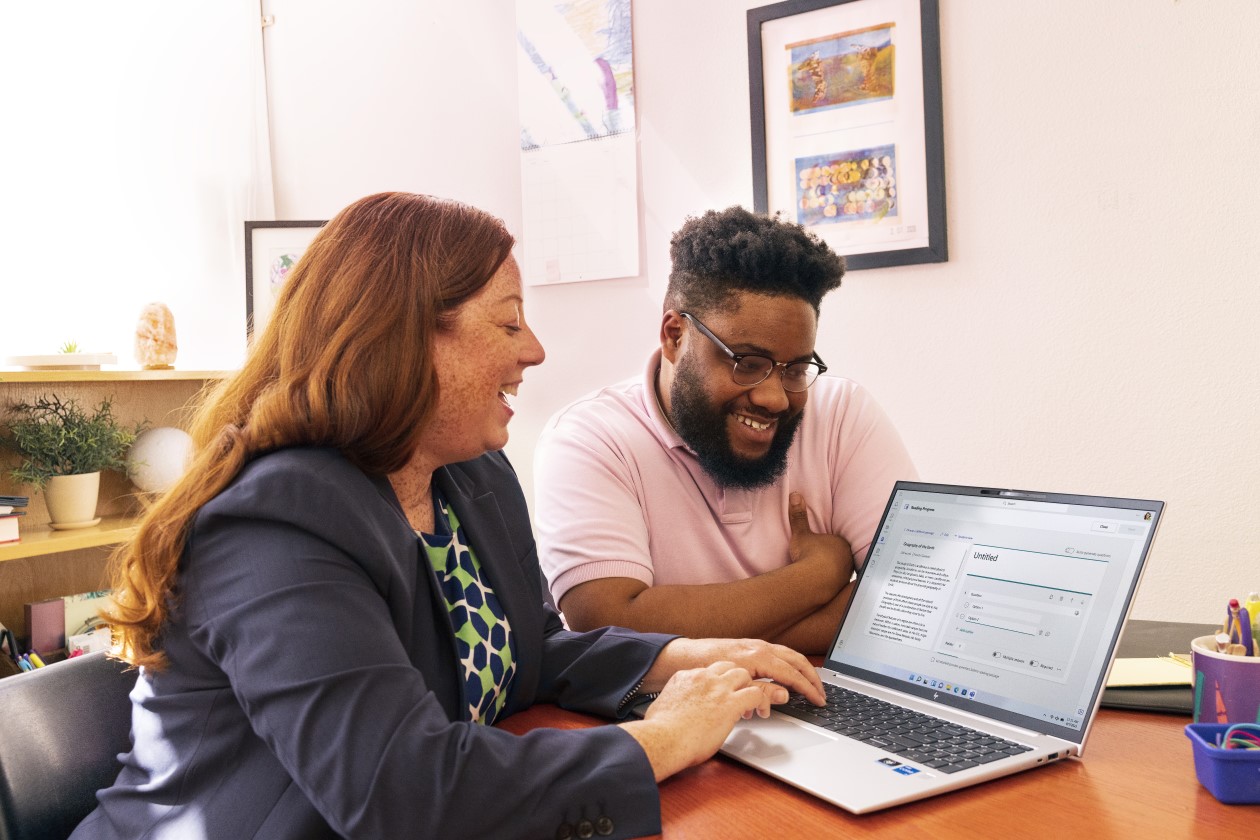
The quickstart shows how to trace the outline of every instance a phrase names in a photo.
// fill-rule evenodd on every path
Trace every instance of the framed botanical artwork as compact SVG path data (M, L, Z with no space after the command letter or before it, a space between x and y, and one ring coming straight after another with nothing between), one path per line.
M278 293L289 272L327 220L307 220L303 221L248 221L244 223L245 239L246 328L248 341L267 324Z
M807 227L845 258L850 270L947 261L947 247L938 0L791 0L747 11L755 210L780 214Z

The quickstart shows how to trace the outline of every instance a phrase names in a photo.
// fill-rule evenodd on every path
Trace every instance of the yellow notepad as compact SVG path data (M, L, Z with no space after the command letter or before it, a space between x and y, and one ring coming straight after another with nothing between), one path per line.
M1193 683L1193 673L1189 663L1189 657L1185 656L1183 661L1170 655L1166 657L1122 658L1116 659L1107 680L1107 687L1175 686L1180 685L1189 685Z

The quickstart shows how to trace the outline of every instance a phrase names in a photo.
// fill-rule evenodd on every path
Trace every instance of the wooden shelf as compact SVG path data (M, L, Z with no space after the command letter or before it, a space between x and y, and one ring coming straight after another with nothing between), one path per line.
M110 549L132 538L139 528L138 507L133 501L134 490L121 473L111 471L103 475L97 511L104 519L95 527L57 532L48 527L48 514L42 493L33 493L27 515L19 521L20 542L0 544L0 622L21 636L26 634L24 604L108 587L108 556ZM112 364L101 370L28 370L9 365L0 367L0 417L11 402L31 402L47 391L92 406L105 397L113 399L117 418L122 423L148 422L152 426L186 427L204 389L234 375L235 371L179 369L159 370L124 369ZM0 459L0 493L15 493L6 470L11 453Z
M232 375L235 371L182 370L178 369L158 370L46 370L7 369L0 368L0 383L84 382L140 381L216 380L226 378Z
M47 526L21 530L20 542L0 544L0 562L95 547L115 545L130 538L138 528L138 519L130 516L104 516L98 526L62 531L51 530Z

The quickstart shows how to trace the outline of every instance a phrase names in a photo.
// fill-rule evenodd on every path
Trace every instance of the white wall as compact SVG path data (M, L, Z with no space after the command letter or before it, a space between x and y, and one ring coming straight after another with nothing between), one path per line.
M1134 615L1189 621L1218 621L1224 599L1260 587L1259 543L1251 510L1260 499L1260 341L1252 321L1260 307L1260 284L1251 263L1260 190L1260 68L1252 42L1260 26L1260 5L1252 0L1063 0L1053 3L943 0L941 16L950 261L945 264L853 272L824 305L818 350L834 369L871 387L897 423L926 480L1158 498L1170 503ZM520 231L512 7L506 0L399 4L377 0L348 7L332 0L269 0L277 22L266 34L278 218L325 217L359 196L385 188L447 194L487 208ZM668 269L667 237L688 213L752 201L744 11L758 0L634 0L644 270L638 278L531 289L527 312L550 354L546 365L526 375L509 449L529 492L532 442L550 412L598 384L638 372L652 344Z
M257 3L250 0L195 0L173 4L156 0L133 0L125 4L67 0L56 4L0 3L0 283L0 358L51 353L72 340L86 353L113 353L123 368L135 368L134 337L141 308L154 300L167 304L176 318L179 366L186 370L232 369L240 364L246 350L243 219L269 219L272 209L268 170L255 129L265 101Z

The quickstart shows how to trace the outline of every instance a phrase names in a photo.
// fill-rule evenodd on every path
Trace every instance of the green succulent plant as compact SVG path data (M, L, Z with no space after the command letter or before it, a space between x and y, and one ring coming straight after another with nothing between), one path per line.
M32 403L18 403L10 405L6 418L6 425L0 446L18 454L21 463L8 474L17 482L41 488L54 476L90 473L102 470L125 470L127 451L147 424L143 422L130 426L119 423L112 413L112 402L107 398L91 411L83 409L75 399L64 400L54 395L40 397Z
M58 352L64 354L78 353L80 350L78 342L73 339L62 344Z

